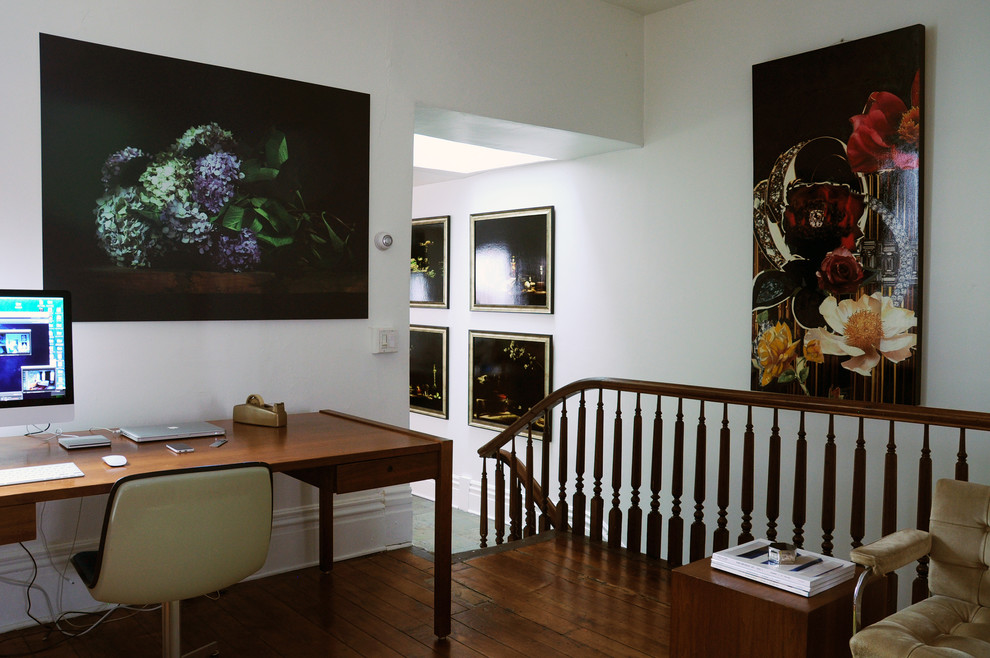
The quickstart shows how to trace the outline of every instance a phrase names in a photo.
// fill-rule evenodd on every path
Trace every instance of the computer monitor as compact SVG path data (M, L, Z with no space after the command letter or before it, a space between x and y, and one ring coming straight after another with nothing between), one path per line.
M74 399L72 353L72 331L70 294L65 291L0 289L0 427L23 425L38 425L72 420L74 416Z

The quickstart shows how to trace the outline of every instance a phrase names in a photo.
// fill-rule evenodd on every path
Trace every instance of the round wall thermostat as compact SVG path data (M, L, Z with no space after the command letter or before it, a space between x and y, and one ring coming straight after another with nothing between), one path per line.
M374 238L374 245L380 250L386 250L393 245L393 238L388 232L378 232Z

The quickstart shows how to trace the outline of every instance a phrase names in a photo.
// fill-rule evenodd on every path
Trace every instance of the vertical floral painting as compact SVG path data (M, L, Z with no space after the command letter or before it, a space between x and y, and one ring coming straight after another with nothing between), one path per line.
M367 318L367 259L369 164L369 98L366 94L41 34L42 197L45 286L72 290L77 319L93 321L321 318Z
M752 299L751 389L866 401L917 404L920 384L921 252L922 221L921 212L924 87L924 26L915 26L753 66L754 127L754 273Z

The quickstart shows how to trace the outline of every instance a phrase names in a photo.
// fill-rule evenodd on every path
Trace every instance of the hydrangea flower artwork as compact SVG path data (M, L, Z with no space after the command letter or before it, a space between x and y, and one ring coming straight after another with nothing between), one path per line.
M919 386L920 248L920 181L922 154L922 74L924 27L920 25L754 66L754 269L752 311L752 389L893 403L917 403Z
M366 318L368 311L368 254L370 170L370 98L368 94L269 75L40 34L43 262L45 286L73 291L75 318L84 321L238 320Z
M263 258L302 239L314 240L318 234L307 230L313 219L305 209L301 189L295 188L287 201L260 192L255 183L276 179L289 157L285 134L272 130L260 156L240 158L237 153L245 151L232 134L215 123L191 127L167 149L152 156L131 145L109 155L100 172L105 194L96 200L96 238L114 266L129 268L147 268L179 262L217 271L248 272L260 267ZM347 239L348 227L339 221L332 222L323 217L325 243L335 240L341 245Z

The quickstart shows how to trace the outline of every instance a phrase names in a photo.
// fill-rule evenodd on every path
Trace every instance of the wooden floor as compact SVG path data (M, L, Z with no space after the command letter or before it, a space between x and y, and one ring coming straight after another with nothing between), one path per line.
M430 554L418 549L404 549L336 563L331 576L312 568L243 583L224 591L217 599L201 598L182 603L183 648L185 652L216 638L224 655L241 657L306 656L594 656L668 656L669 626L669 572L656 562L606 550L564 533L545 540L515 543L512 549L460 555L453 568L453 623L451 637L439 642L432 634L432 563ZM118 609L112 619L82 637L67 639L34 628L0 635L0 656L33 654L54 657L160 656L160 612L132 613Z

